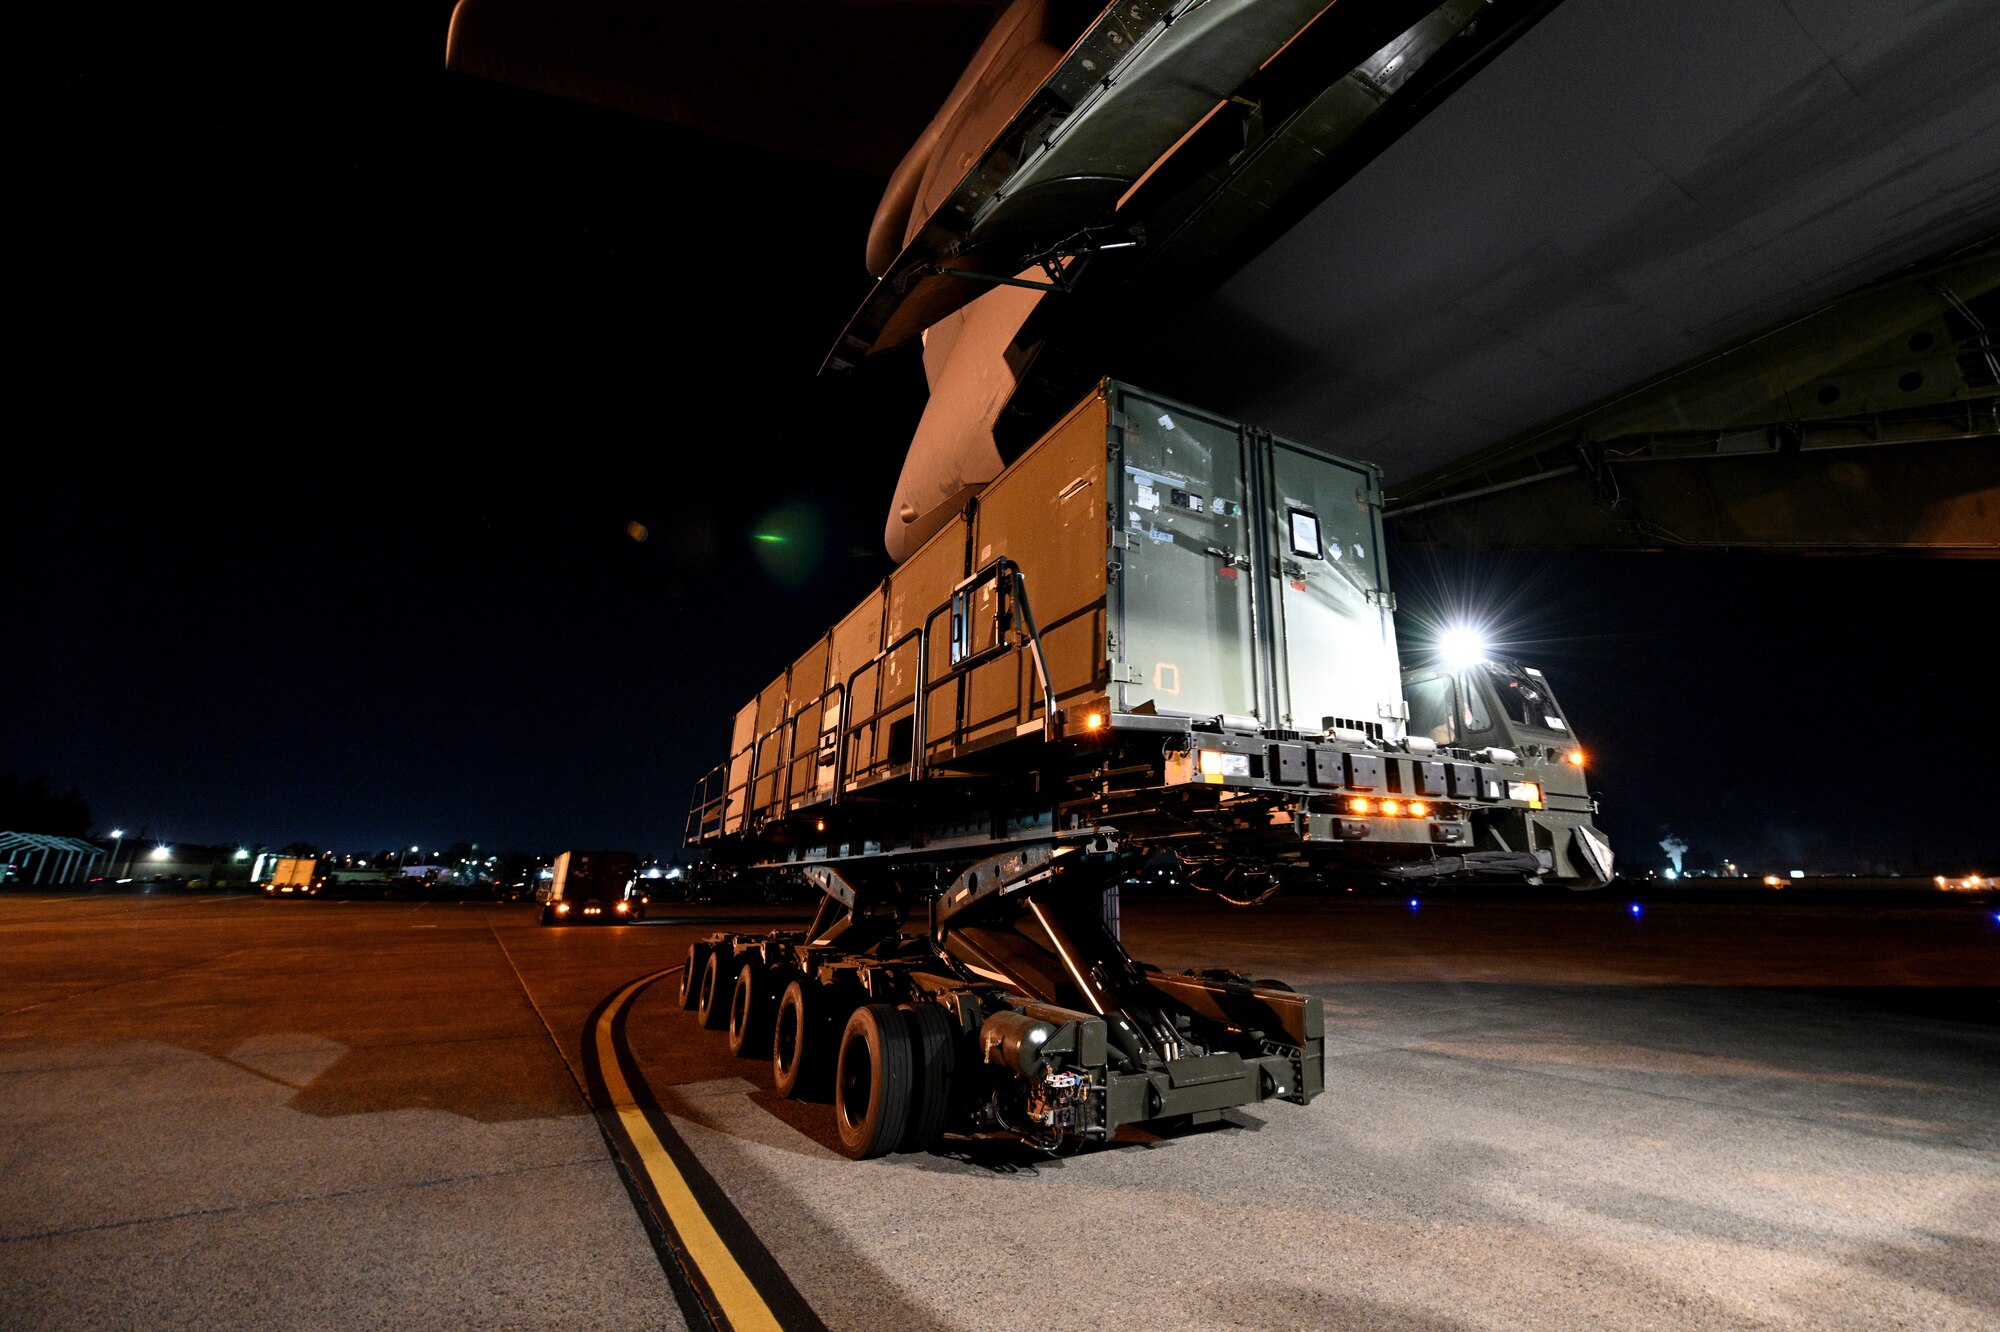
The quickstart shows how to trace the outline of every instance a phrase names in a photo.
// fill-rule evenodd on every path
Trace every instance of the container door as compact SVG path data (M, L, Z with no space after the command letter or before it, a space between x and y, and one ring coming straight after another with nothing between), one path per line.
M1161 714L1255 717L1259 713L1250 519L1246 518L1245 441L1238 427L1126 391L1119 405L1124 416L1114 528L1120 535L1112 557L1120 567L1112 590L1120 605L1111 654L1121 710L1143 710L1148 702Z
M1287 727L1310 731L1338 725L1400 737L1401 677L1394 638L1392 604L1386 593L1379 512L1379 486L1371 470L1274 439L1269 454L1270 545L1280 641L1284 646L1278 666Z

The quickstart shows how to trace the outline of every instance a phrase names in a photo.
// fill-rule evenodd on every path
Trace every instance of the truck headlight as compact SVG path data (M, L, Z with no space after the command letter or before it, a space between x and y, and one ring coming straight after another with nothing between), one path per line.
M1527 803L1533 808L1542 808L1542 790L1538 782L1510 781L1508 785L1508 799Z
M1250 760L1248 755L1231 753L1226 751L1205 748L1198 751L1199 770L1205 778L1218 778L1230 776L1245 777L1250 776Z

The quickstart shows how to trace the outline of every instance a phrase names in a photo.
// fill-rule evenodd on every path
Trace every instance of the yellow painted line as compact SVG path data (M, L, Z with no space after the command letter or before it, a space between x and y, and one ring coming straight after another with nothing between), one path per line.
M731 1326L741 1332L759 1328L780 1332L782 1326L726 1245L635 1100L623 1075L612 1034L614 1020L640 988L669 973L659 972L632 982L605 1008L596 1027L595 1039L600 1071L616 1114L667 1212L667 1218Z

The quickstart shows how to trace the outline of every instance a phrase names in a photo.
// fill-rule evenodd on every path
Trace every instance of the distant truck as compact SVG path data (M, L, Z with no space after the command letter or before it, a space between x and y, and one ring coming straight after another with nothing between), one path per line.
M556 857L552 878L541 897L540 923L546 925L575 923L610 924L636 922L643 917L647 900L636 888L637 857L627 852L567 851Z
M316 858L294 857L281 857L275 861L271 878L263 885L263 893L268 899L289 896L310 897L317 896L326 883L326 875L319 872L319 863Z

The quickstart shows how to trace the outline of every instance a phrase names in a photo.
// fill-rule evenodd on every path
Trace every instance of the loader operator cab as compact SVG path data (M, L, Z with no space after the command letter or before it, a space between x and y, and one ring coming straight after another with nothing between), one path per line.
M1541 671L1506 659L1490 657L1456 670L1443 667L1422 668L1404 674L1404 691L1409 710L1409 733L1433 740L1442 747L1473 751L1488 748L1506 749L1526 757L1564 757L1577 745L1568 722Z

